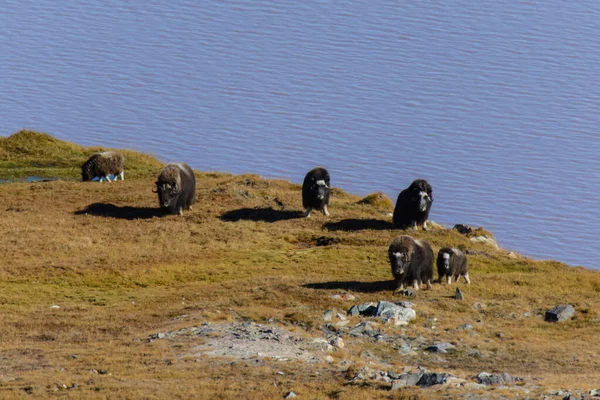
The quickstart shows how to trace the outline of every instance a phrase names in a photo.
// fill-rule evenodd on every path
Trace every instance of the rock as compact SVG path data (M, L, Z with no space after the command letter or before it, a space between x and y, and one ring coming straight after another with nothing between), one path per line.
M416 318L416 313L413 309L400 306L394 303L389 302L385 301L380 301L377 306L375 313L375 316L380 317L380 319L383 323L387 323L393 321L396 326L401 325L407 325L409 321Z
M49 308L54 309L60 309L60 306L56 305L53 305Z
M401 374L400 379L402 379L406 380L407 384L408 385L413 386L418 384L424 374L423 372L419 372L415 373L407 373Z
M288 392L284 397L284 399L290 399L295 398L298 396L293 392Z
M337 313L336 311L336 318L342 321L346 321L347 320L347 316L346 313L338 311Z
M468 234L472 232L473 230L473 228L471 226L463 224L457 224L452 228L462 234Z
M349 334L353 336L367 335L368 336L375 336L379 334L379 330L375 328L373 324L370 322L363 322L359 324L354 328L349 331Z
M335 339L331 340L330 345L336 348L341 349L345 347L345 344L342 338L340 337L336 337Z
M330 363L330 364L334 362L334 358L330 355L329 355L325 357L325 361L328 363Z
M485 372L483 372L476 376L478 383L485 385L495 385L509 383L513 383L518 381L522 381L522 378L517 377L513 377L507 373L497 374L492 374Z
M360 315L360 313L358 307L355 305L354 305L348 310L347 314L348 316L353 317Z
M509 259L513 259L514 260L519 258L519 256L514 252L512 251L508 253L507 256Z
M487 307L484 303L478 302L472 304L473 308L474 308L479 311L485 310Z
M426 351L437 353L446 353L450 350L454 349L456 347L450 343L446 342L442 342L444 343L439 343L426 348Z
M326 321L331 321L333 316L333 310L326 310L323 316L323 320Z
M461 301L465 299L464 295L460 289L457 286L455 296L456 300L460 300Z
M505 336L503 332L498 332L494 335L498 338L504 338L504 336Z
M550 310L545 313L545 321L550 322L558 322L567 320L571 318L575 314L575 310L573 306L566 304L562 304L564 305L559 305Z
M423 387L427 387L435 385L445 384L450 375L446 373L424 373L416 385Z
M369 303L365 303L361 304L357 307L360 314L364 316L372 316L374 315L377 308L375 307L374 303L370 302Z
M349 321L347 320L344 320L336 322L335 327L340 328L345 326L349 324Z
M472 382L469 382L464 384L464 388L471 391L485 389L487 388L486 385L481 384Z
M401 389L402 388L406 386L407 386L406 381L398 379L396 379L392 381L391 388L392 391Z
M589 395L593 397L600 397L600 389L592 389L591 391L590 389Z
M393 303L404 308L414 308L414 303L407 301L399 301Z
M499 247L495 239L491 237L484 235L480 235L482 236L478 236L470 238L471 241L477 243L481 243L494 247L495 249L499 249Z
M463 324L458 327L459 330L473 330L473 326L469 324Z

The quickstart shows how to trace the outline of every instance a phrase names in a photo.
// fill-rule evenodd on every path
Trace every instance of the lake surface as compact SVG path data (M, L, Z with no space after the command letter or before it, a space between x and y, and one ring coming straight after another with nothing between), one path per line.
M309 168L325 165L332 175L332 185L360 195L382 190L395 200L398 192L419 177L427 179L434 188L433 220L451 226L457 222L483 226L495 234L501 246L538 258L550 258L595 269L600 247L600 211L597 200L600 190L600 135L600 2L551 0L543 2L510 0L426 2L309 0L300 2L227 0L126 2L111 0L75 0L67 2L44 0L4 0L0 20L0 135L7 136L22 128L45 131L59 138L83 144L134 149L151 153L166 161L185 161L196 169L258 174L301 182ZM335 199L330 209L335 216Z

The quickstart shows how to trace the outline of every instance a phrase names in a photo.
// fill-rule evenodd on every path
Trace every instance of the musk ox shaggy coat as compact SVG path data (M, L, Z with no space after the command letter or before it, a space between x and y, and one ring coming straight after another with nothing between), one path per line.
M156 182L156 191L158 194L159 204L162 209L171 214L178 214L182 215L184 209L191 210L192 206L196 199L196 185L194 173L190 167L184 163L172 163L165 166L160 173Z
M96 177L100 177L100 183L104 179L110 182L110 175L113 175L115 180L119 177L124 181L124 156L120 153L112 151L107 151L105 152L95 153L82 165L82 181L90 181Z
M453 276L458 283L459 277L464 277L466 284L470 283L468 272L467 258L465 253L460 250L461 249L445 247L439 250L437 257L438 281L441 283L444 276L447 276L447 283L450 284Z
M304 180L302 190L302 198L303 206L305 209L305 216L310 218L311 209L316 209L322 212L324 215L329 216L329 213L327 207L329 203L330 193L330 176L328 172L325 168L317 167L307 173Z
M431 281L433 278L433 267L434 253L429 243L423 240L418 240L406 235L400 235L393 239L389 247L388 253L392 271L394 277L396 282L396 290L403 290L405 286L412 285L415 290L419 290L419 285L426 284L427 288L431 288Z
M433 200L432 193L432 187L426 180L418 179L411 183L409 187L401 191L398 196L393 215L393 223L398 226L404 229L408 227L414 227L415 229L420 225L425 231L427 228L427 221Z

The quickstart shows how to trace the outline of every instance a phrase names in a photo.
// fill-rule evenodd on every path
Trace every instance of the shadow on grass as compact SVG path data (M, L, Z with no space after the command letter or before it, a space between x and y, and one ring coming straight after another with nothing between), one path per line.
M338 222L331 222L324 224L324 228L331 231L355 231L371 229L372 230L384 230L399 229L392 223L387 221L375 219L346 219Z
M395 289L395 280L387 280L385 281L366 282L352 281L337 281L317 283L311 283L303 285L303 287L314 289L337 290L346 290L355 292L370 293L391 290Z
M167 214L158 207L135 207L125 206L121 207L108 203L94 203L87 206L85 209L74 212L75 215L85 215L87 214L97 216L131 220L138 219L147 219L155 217L165 216Z
M293 211L275 210L270 207L268 208L244 208L230 211L220 216L220 219L224 221L231 222L242 220L258 221L271 222L269 223L285 220L295 219L304 217L304 214L300 211Z

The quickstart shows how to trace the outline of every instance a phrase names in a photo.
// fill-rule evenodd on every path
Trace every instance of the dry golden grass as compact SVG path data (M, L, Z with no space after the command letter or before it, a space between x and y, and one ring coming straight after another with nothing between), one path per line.
M484 371L526 376L540 387L591 389L600 379L597 357L600 345L595 339L600 323L600 273L555 262L510 257L508 252L476 244L453 230L409 231L412 235L430 241L435 251L444 246L459 246L479 252L469 258L472 285L459 284L468 299L460 303L452 298L455 287L435 284L432 291L420 291L415 300L418 319L403 331L408 335L422 335L432 341L449 340L460 344L459 351L444 356L445 362L428 355L401 357L388 345L348 339L347 348L334 357L351 365L266 362L256 366L250 362L204 357L198 360L175 357L190 343L164 340L147 342L149 334L210 322L249 320L275 323L312 337L319 337L323 311L333 307L347 309L354 303L396 299L387 282L391 279L386 249L393 236L403 232L391 228L389 210L356 203L361 199L336 189L332 196L329 219L315 213L309 220L302 218L300 186L283 181L215 173L197 173L198 200L193 210L182 216L163 216L157 212L157 200L151 189L161 164L147 156L128 157L128 164L138 175L126 173L125 182L101 183L68 181L79 175L77 168L91 150L32 133L20 133L20 138L4 139L0 156L0 179L32 175L64 178L53 182L3 184L0 188L0 246L4 255L0 264L0 314L3 321L0 342L0 397L26 396L31 391L34 397L145 398L232 398L281 398L289 389L308 398L388 398L391 392L373 385L346 386L348 375L369 361L360 355L366 349L381 362L397 367L418 365L468 378ZM578 316L565 324L543 323L543 312L559 303L575 304ZM442 389L414 389L393 393L394 398L453 397ZM19 153L28 164L39 154L49 166L53 156L68 163L19 172ZM351 292L358 298L351 302L330 299L333 294ZM56 153L45 153L31 142L54 145ZM477 348L482 357L472 357L460 349ZM465 322L473 325L473 332L455 329ZM483 303L483 310L473 308L472 303ZM390 334L402 330L384 326ZM63 389L74 383L77 389Z

